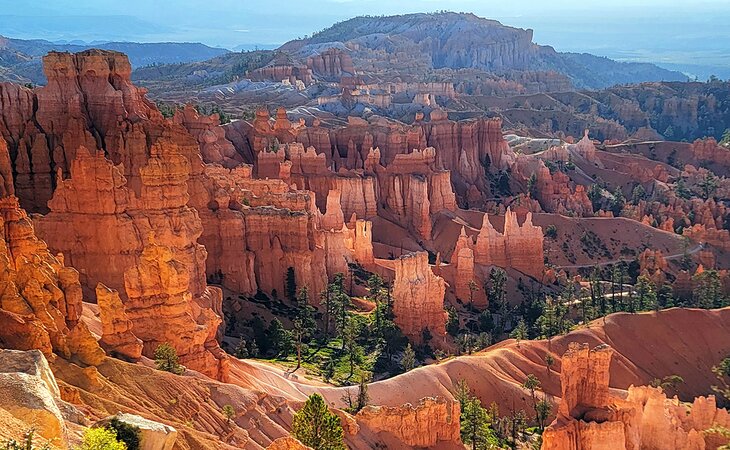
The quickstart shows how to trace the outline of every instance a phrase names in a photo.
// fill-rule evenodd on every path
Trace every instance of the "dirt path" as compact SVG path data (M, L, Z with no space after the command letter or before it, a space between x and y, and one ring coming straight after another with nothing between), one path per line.
M599 262L599 263L590 264L574 265L566 265L556 266L557 269L575 269L596 267L603 267L615 264L622 262L630 262L635 260L637 258L618 258L620 259ZM701 243L690 249L686 252L688 255L692 255L698 252L704 248L704 244ZM683 252L677 254L671 255L665 257L666 260L672 260L682 258L685 254L684 250Z

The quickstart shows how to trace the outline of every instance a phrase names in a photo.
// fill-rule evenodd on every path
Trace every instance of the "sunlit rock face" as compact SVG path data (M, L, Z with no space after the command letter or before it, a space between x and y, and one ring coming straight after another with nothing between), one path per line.
M395 260L395 278L393 286L393 312L395 316L395 322L406 336L416 342L422 342L424 330L428 329L436 342L446 334L445 328L447 316L444 306L444 297L446 286L444 279L434 274L428 263L428 255L425 251L407 255Z
M45 242L37 238L32 222L15 197L0 198L0 222L3 237L0 241L0 260L2 267L0 274L0 314L3 318L3 325L0 329L0 342L6 347L21 350L38 349L48 356L55 353L66 359L72 359L86 365L98 365L104 360L105 354L89 331L85 323L81 321L83 295L77 270L66 266L63 255L54 256L49 252Z
M561 374L562 396L556 420L544 431L542 450L647 449L676 449L699 450L718 447L724 439L716 433L706 432L713 424L726 427L730 422L730 416L726 410L716 408L714 396L698 397L691 406L666 397L661 388L630 386L625 396L617 397L609 392L609 370L613 350L605 344L590 350L587 344L571 343L567 352L563 355Z

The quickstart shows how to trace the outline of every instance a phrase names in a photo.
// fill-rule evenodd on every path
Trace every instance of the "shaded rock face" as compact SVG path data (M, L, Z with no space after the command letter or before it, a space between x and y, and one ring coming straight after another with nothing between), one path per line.
M362 430L367 430L374 433L383 433L394 437L401 443L411 448L432 448L444 443L456 444L461 442L459 417L460 413L458 402L451 402L438 398L424 398L416 405L406 404L399 407L367 406L359 412L355 417Z
M328 79L340 80L344 76L351 76L355 74L355 69L353 63L352 58L348 52L338 48L330 48L313 56L310 56L307 60L307 65L315 75Z
M144 98L145 90L134 87L129 80L130 68L126 56L115 52L90 50L76 54L51 53L43 59L48 85L31 93L38 105L33 114L27 115L20 100L11 102L2 111L4 117L14 117L14 128L23 130L22 134L4 133L17 174L15 190L28 205L43 212L46 200L50 212L36 221L38 232L54 250L64 253L69 263L80 270L76 275L76 287L81 282L89 295L99 282L109 289L100 289L104 301L118 306L110 291L117 291L133 327L118 310L106 315L103 345L130 359L139 358L139 337L144 343L144 354L151 357L157 344L171 340L191 368L219 378L225 378L225 360L215 340L222 300L221 292L206 285L206 249L197 242L203 231L199 214L188 203L192 196L203 190L204 168L200 154L205 154L211 161L232 164L238 156L212 117L204 118L184 109L175 121L165 121L152 103ZM122 274L141 268L141 273L153 268L145 238L153 232L166 258L161 264L175 263L179 274L164 270L155 280L131 276L124 280ZM166 302L160 296L168 296L173 307L166 309L165 318L177 318L183 309L187 315L182 322L172 320L167 327L178 331L177 336L166 335L164 329L144 326L145 335L135 323L144 320L138 313L148 307L146 315ZM17 165L23 163L30 147L31 180L54 172L54 191L49 201L45 186L25 182ZM24 99L24 92L14 91L13 99ZM73 276L66 276L64 280L72 284ZM81 288L76 293L80 305ZM82 349L88 347L71 341Z
M346 127L333 129L328 133L318 126L301 128L297 131L297 141L306 146L314 146L318 151L323 152L338 170L342 167L353 169L368 168L367 164L371 149L379 149L380 163L387 168L400 155L407 155L415 150L424 150L430 147L436 148L433 169L449 171L457 198L466 199L470 187L475 185L479 194L470 204L477 207L488 196L489 188L486 182L486 167L496 170L506 169L510 165L509 146L502 136L500 119L478 119L456 122L448 120L445 112L435 109L430 116L430 121L417 120L411 126L379 117L368 121L351 119Z
M714 433L705 433L713 424L726 427L730 420L730 414L725 410L716 408L714 396L698 397L691 406L666 397L660 388L630 386L625 397L616 397L609 393L609 371L612 349L605 345L590 350L587 344L571 343L562 360L561 378L562 396L556 420L544 431L542 450L637 449L673 449L700 450L717 447L727 440Z
M91 149L102 145L116 163L124 162L129 174L135 174L144 153L144 132L137 126L133 140L123 138L135 124L148 119L162 120L161 115L144 96L145 90L134 87L130 81L131 67L125 55L112 51L89 50L75 54L52 52L44 57L44 69L48 82L44 87L31 91L5 84L1 87L8 95L2 106L2 114L8 126L0 131L7 142L16 176L16 193L23 207L33 212L46 210L46 203L52 196L54 175L59 168L66 175L80 145Z
M37 349L48 355L56 353L65 358L72 358L84 364L96 365L102 362L105 355L84 323L80 321L82 310L82 291L77 270L64 265L63 255L55 257L49 252L45 242L36 237L33 224L24 210L19 207L18 199L14 197L0 198L0 223L4 237L0 241L0 260L2 268L0 272L0 313L3 325L0 329L0 342L6 347L23 350Z
M60 398L60 392L54 376L44 356L39 350L21 351L0 349L0 390L2 397L0 408L8 412L17 419L34 428L39 435L48 440L53 440L63 446L66 442L66 428L63 417L59 408Z
M445 282L443 278L436 276L429 265L427 252L419 252L403 256L395 261L395 277L393 285L393 312L395 316L395 322L409 339L415 342L422 342L425 328L429 331L434 339L433 343L438 346L438 340L446 335L445 325L448 315L444 309Z
M220 126L220 120L217 114L206 116L199 114L192 105L188 104L182 109L178 109L175 113L173 121L181 125L198 141L202 158L205 163L217 163L229 168L235 167L243 162L242 156L238 154L232 143L225 136L225 130Z
M613 352L610 347L604 346L590 350L588 346L571 345L562 358L561 378L562 398L559 408L559 414L572 417L579 417L585 409L600 408L607 406L609 401L609 393L608 389L610 360Z
M177 146L169 142L159 143L153 147L153 153L144 167L140 169L140 196L136 195L129 187L120 167L114 165L100 152L90 152L83 147L79 149L71 166L71 178L59 180L53 199L49 202L50 212L38 220L39 234L50 242L50 246L65 253L72 265L81 269L84 286L94 286L100 282L122 293L122 281L119 274L134 264L143 247L143 239L151 230L162 243L170 244L177 256L192 272L191 291L199 297L205 290L205 249L196 242L203 230L197 212L186 204L189 198L186 184L190 171L188 160L179 154Z

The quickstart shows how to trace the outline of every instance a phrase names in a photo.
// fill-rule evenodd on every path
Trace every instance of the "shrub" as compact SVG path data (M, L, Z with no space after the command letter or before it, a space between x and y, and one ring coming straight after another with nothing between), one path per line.
M544 233L545 237L552 238L550 239L555 239L557 236L557 227L553 224L547 226Z
M110 428L88 428L84 434L82 444L74 450L126 450L127 448L125 444L117 439L116 431Z
M45 444L41 447L36 447L33 442L34 440L35 430L30 428L24 435L22 440L18 441L11 439L5 443L4 450L50 450L50 445Z
M117 439L126 445L127 450L139 450L140 446L140 430L137 426L121 421L116 418L114 418L109 422L108 427L116 432Z
M175 348L168 343L164 343L159 345L155 351L155 360L157 369L160 370L180 375L185 372L185 367L179 364L178 356Z

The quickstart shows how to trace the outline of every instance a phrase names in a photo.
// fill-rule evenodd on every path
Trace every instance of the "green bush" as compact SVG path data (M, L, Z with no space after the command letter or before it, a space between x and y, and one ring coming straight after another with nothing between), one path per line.
M155 360L157 369L160 370L180 375L185 372L185 367L180 364L176 350L168 343L164 343L159 345L155 351Z
M127 450L139 450L140 446L140 430L137 426L121 421L114 417L107 426L116 432L117 439L126 444Z
M547 226L544 233L545 237L552 238L550 239L555 239L557 236L557 227L553 224Z
M118 441L116 432L113 429L100 427L101 428L88 428L84 434L82 444L74 450L127 450L125 443Z

